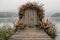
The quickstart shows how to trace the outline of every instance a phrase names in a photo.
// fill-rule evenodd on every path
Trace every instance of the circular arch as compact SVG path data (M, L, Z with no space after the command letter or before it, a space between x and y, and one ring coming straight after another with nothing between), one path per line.
M43 5L40 4L39 6L37 3L29 3L31 2L27 3L24 5L22 5L19 9L19 19L23 19L22 18L24 15L25 10L29 9L33 9L36 10L37 14L37 17L38 15L40 22L44 16L44 12Z

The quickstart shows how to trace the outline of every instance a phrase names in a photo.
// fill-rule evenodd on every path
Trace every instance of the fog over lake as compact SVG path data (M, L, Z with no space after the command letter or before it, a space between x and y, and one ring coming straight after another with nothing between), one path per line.
M7 25L7 24L13 27L14 23L18 20L18 9L21 5L26 3L29 2L34 2L32 1L39 3L40 4L41 3L45 5L43 6L45 10L45 12L44 12L46 17L49 18L51 20L53 20L51 21L55 24L56 28L58 37L57 35L56 40L60 40L60 17L60 4L59 5L60 1L60 0L0 0L0 27L3 25ZM58 17L59 14L59 16L59 17L57 18L52 18L51 15L57 13L58 11L59 12L58 16L57 14ZM48 17L48 16L49 16L50 17Z

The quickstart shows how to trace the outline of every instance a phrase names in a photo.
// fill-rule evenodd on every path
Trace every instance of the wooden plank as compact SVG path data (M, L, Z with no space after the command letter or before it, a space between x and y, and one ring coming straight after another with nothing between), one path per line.
M28 28L24 30L19 30L12 36L11 36L9 40L54 40L52 39L46 34L44 30L40 29L41 30L37 30L36 28Z

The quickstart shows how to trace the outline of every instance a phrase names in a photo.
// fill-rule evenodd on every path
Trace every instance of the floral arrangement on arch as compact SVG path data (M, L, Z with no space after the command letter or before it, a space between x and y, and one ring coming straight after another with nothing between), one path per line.
M44 19L44 12L43 5L39 4L39 5L36 3L35 2L31 3L30 2L25 4L20 7L19 8L19 19L17 24L19 28L20 25L20 28L24 28L24 26L22 26L21 21L24 15L25 10L29 9L33 9L36 10L37 14L37 15L39 18L39 24L40 26L39 27L43 29L51 38L55 38L56 36L56 31L55 26L52 24L53 23L48 20ZM47 22L44 22L45 21Z
M19 19L23 19L22 18L24 15L25 10L29 9L33 9L36 10L37 14L38 15L40 20L42 20L42 19L44 16L44 12L43 5L41 4L38 5L38 4L34 2L32 3L28 2L30 3L27 3L23 5L20 7L19 8Z

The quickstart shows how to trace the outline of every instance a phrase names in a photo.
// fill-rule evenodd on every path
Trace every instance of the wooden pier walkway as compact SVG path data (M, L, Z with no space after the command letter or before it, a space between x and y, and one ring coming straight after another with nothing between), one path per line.
M52 40L45 32L45 31L41 29L31 28L27 28L24 30L19 30L13 35L8 39L10 40Z

